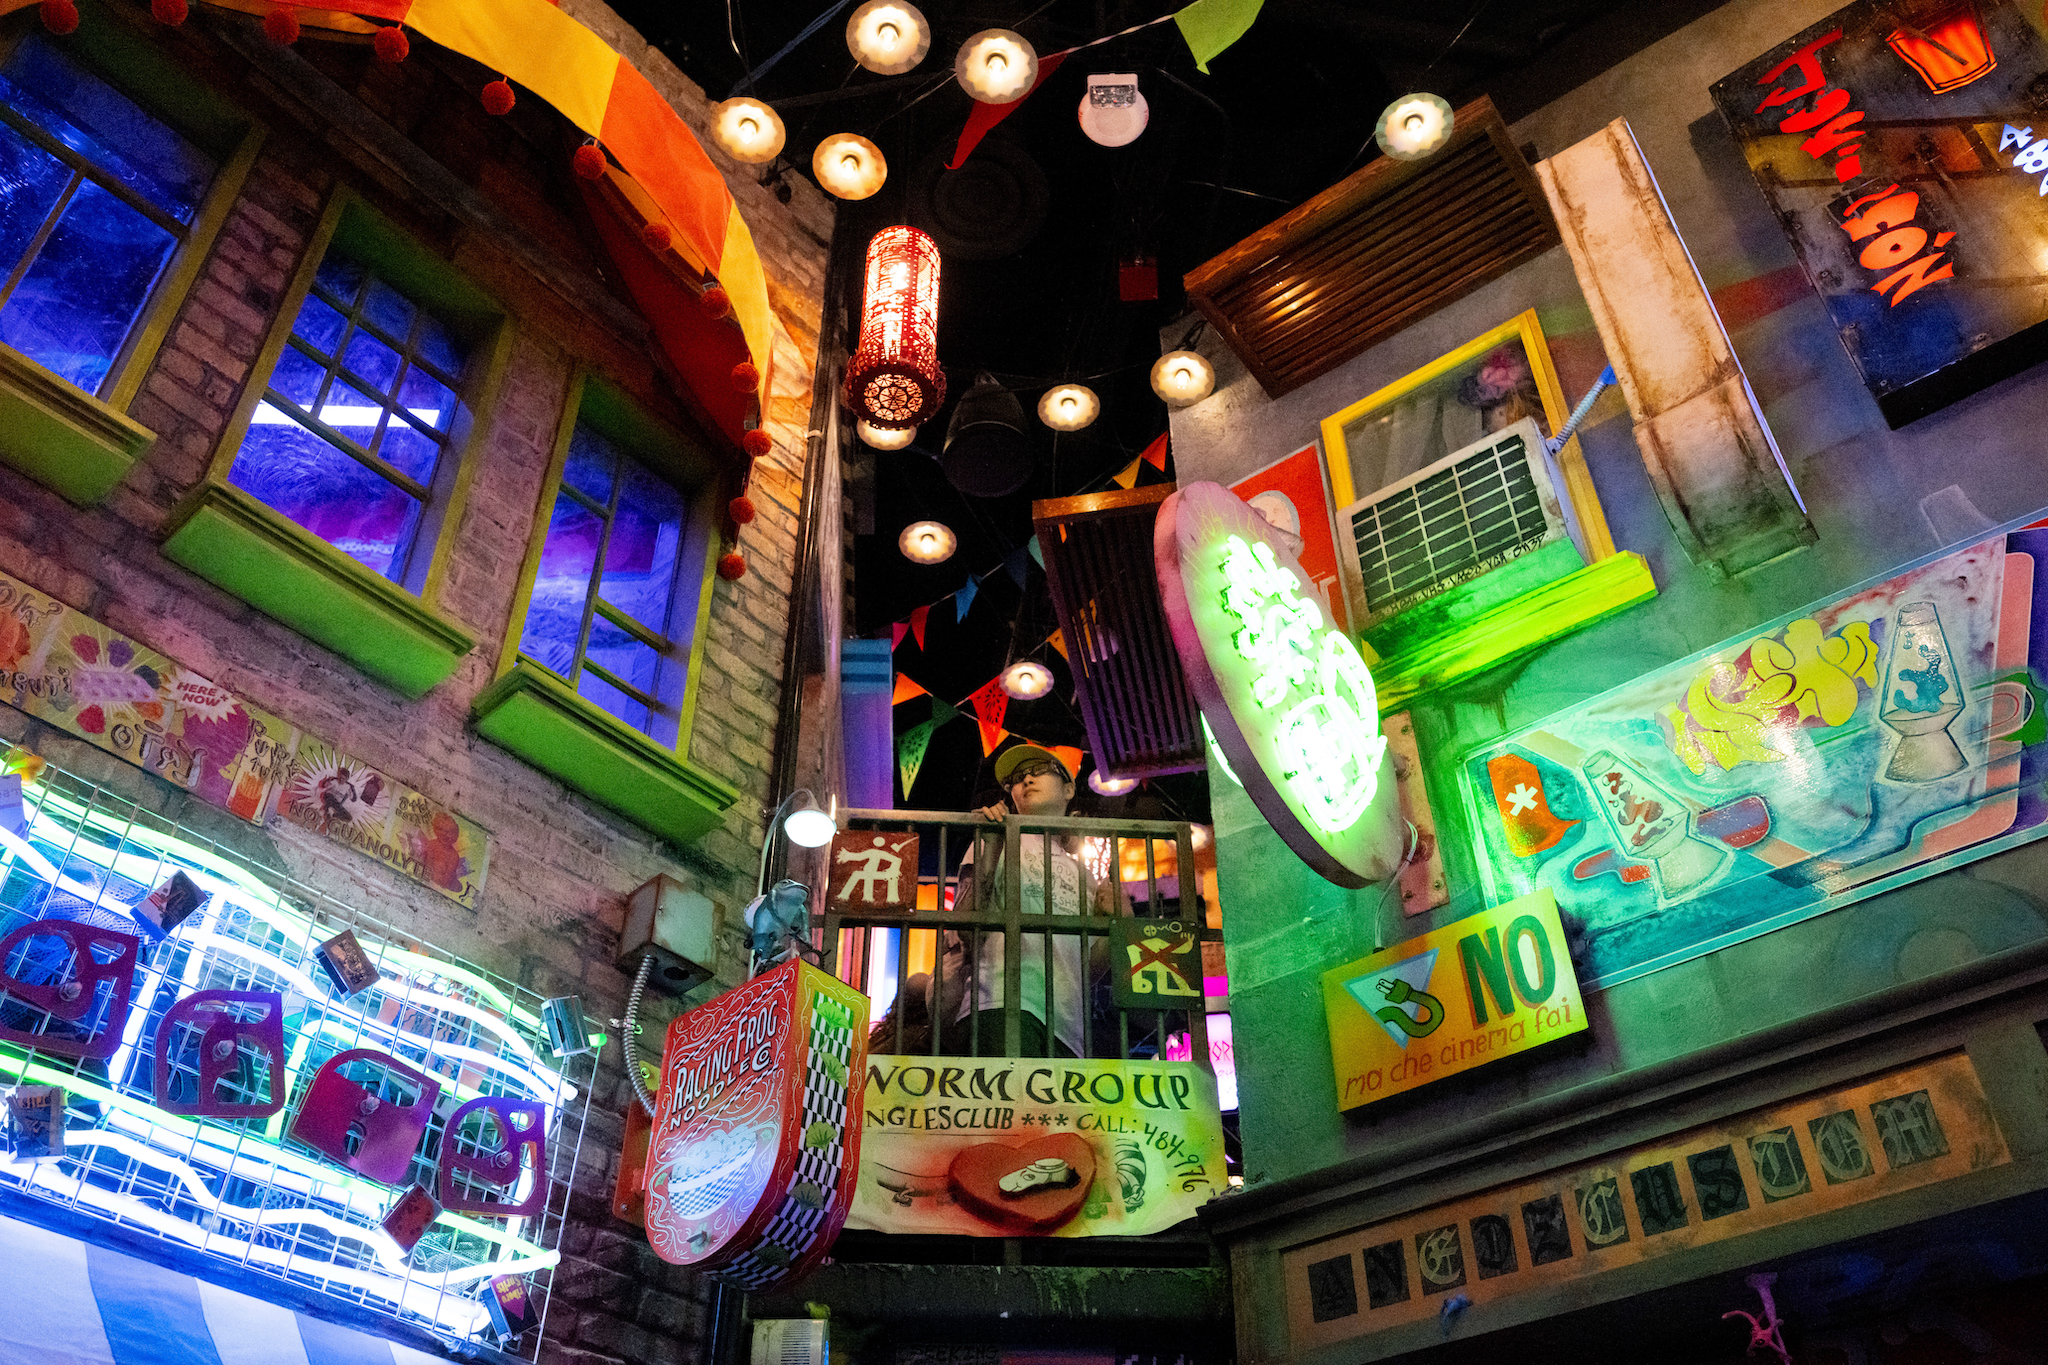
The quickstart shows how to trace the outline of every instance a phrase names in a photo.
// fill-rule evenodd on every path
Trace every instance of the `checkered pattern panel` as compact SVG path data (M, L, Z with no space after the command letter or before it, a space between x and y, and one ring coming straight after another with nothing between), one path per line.
M831 1214L843 1166L849 1103L849 1070L853 1045L850 1010L822 994L814 999L801 1109L802 1136L791 1190L755 1248L729 1266L712 1272L717 1278L745 1289L759 1289L778 1282L813 1249ZM813 1146L811 1134L829 1132L829 1140Z

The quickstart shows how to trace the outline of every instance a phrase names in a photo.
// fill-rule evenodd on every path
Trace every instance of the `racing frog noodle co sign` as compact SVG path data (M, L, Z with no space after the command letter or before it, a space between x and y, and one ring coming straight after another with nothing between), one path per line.
M1324 973L1323 988L1340 1109L1348 1110L1524 1051L1587 1028L1582 1001L1552 893L1546 888Z

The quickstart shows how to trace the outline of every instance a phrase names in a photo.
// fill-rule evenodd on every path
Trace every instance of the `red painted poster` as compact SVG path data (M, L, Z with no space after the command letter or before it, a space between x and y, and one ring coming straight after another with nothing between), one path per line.
M1229 486L1233 491L1279 531L1321 596L1334 624L1349 631L1347 606L1338 581L1339 572L1333 527L1333 502L1329 492L1319 446L1315 442Z

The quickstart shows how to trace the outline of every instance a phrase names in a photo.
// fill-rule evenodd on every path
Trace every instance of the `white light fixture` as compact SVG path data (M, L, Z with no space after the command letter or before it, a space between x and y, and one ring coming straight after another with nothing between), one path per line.
M759 100L747 97L738 97L718 103L712 109L712 132L714 141L728 154L743 163L758 164L773 160L783 149L786 134L783 122L773 109Z
M1149 105L1139 90L1136 73L1090 75L1078 112L1080 126L1089 140L1106 147L1120 147L1134 141L1145 129L1149 120Z
M880 428L864 419L857 422L857 433L861 441L874 449L887 451L901 449L910 445L916 437L918 428L892 429Z
M1102 796L1118 796L1126 794L1135 789L1139 784L1138 779L1120 779L1107 777L1099 768L1090 773L1088 784L1091 790Z
M879 148L870 140L855 134L838 134L823 139L814 152L812 170L821 187L838 198L853 201L864 200L877 192L886 180L887 164Z
M1212 826L1204 824L1196 824L1191 827L1191 842L1193 849L1199 852L1207 849L1213 842L1214 835Z
M1155 392L1172 408L1186 407L1206 397L1213 391L1215 380L1214 368L1205 357L1192 350L1177 350L1163 355L1152 368L1149 379Z
M1004 29L989 29L975 34L964 42L956 58L955 73L958 83L977 101L993 104L1008 104L1023 98L1032 89L1037 77L1038 59L1034 49L1020 34Z
M834 817L818 807L813 794L807 789L801 789L792 795L796 804L783 819L782 828L787 838L798 845L811 848L821 847L831 842L838 830Z
M1090 425L1099 414L1099 401L1095 392L1083 385L1063 384L1048 390L1042 397L1036 410L1043 423L1056 431L1068 432L1080 430Z
M877 74L896 75L905 73L917 66L927 53L930 41L930 27L918 9L902 0L868 0L854 11L847 24L846 39L850 51L859 65Z
M927 520L910 523L899 536L899 548L906 558L921 564L937 564L949 559L957 547L957 538L951 529L939 522Z
M1001 685L1009 697L1018 700L1034 700L1047 694L1054 686L1054 676L1044 665L1033 661L1021 661L1010 666L1001 676Z
M1397 99L1383 111L1375 127L1375 140L1387 155L1399 160L1419 160L1437 151L1448 141L1454 126L1453 111L1446 101L1434 94L1416 93Z

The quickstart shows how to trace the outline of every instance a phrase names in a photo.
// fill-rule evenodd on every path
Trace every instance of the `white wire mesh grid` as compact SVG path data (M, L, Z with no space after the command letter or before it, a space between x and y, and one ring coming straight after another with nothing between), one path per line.
M350 907L108 790L50 766L26 787L23 832L0 826L0 937L46 917L135 934L130 908L180 870L208 895L206 906L159 943L144 938L119 1044L107 1062L79 1061L22 1043L0 1042L0 1084L60 1084L68 1092L64 1158L36 1160L0 1157L1 1184L453 1336L490 1341L493 1332L483 1300L493 1276L520 1275L543 1323L511 1349L537 1356L587 1114L588 1074L575 1084L547 1048L538 995L472 965L400 942ZM544 1208L534 1217L443 1214L408 1254L379 1225L411 1182L437 1193L450 1116L478 1096L507 1096L545 1105L543 1154L549 1186ZM291 1135L291 1124L320 1065L354 1047L384 1052L441 1083L440 1092L404 1183L388 1188L346 1170ZM288 1104L270 1118L182 1118L154 1105L155 1040L173 1004L199 990L277 991L284 999L285 1057L274 1063L244 1042L214 1096L224 1103L261 1103L282 1087ZM382 980L351 998L330 990L313 953L343 928L353 929ZM111 987L103 984L84 1019L69 1027L0 985L0 1023L33 1034L109 1027ZM174 1023L167 1051L170 1094L188 1100L197 1092L203 1015ZM37 936L15 946L0 963L18 981L70 976L66 940ZM343 1074L386 1103L409 1104L418 1092L403 1076L367 1060L345 1064ZM489 1157L519 1136L474 1113L453 1138L456 1153ZM451 1183L466 1197L518 1204L541 1173L525 1164L510 1190L457 1171Z

